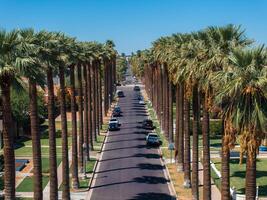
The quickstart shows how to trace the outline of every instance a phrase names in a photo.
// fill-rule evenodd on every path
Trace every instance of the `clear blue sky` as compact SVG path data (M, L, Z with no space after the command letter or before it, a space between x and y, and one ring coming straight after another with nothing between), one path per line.
M224 25L229 23L240 24L247 31L247 35L256 40L259 44L267 43L267 0L1 0L0 5L0 27L9 30L13 28L33 27L38 30L43 29L54 31L62 31L72 36L76 36L80 40L95 40L103 42L107 39L113 39L119 51L128 53L140 49L149 48L152 41L161 36L167 35L178 32L188 32L198 30L210 25Z

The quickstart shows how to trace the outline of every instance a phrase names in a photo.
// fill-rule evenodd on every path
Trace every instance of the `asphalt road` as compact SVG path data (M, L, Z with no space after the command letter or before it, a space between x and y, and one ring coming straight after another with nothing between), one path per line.
M122 124L119 131L109 132L96 175L96 179L91 190L92 191L91 198L93 200L168 200L172 199L168 186L168 181L164 175L164 167L161 163L157 148L147 148L145 141L145 137L148 131L141 128L140 122L147 117L146 110L144 106L139 105L136 96L138 92L133 91L133 86L126 86L118 88L124 91L125 97L119 99L119 104L123 112L121 117L119 117L120 123Z

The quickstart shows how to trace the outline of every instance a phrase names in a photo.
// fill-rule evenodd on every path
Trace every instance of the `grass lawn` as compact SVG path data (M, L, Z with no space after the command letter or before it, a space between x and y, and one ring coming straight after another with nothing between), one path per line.
M91 159L90 161L87 161L86 166L86 172L88 173L92 173L93 171L94 166L96 162L96 159L92 158Z
M42 138L41 141L41 145L45 146L49 146L49 138ZM61 146L62 141L61 137L57 137L56 140L56 144L57 146ZM32 140L28 140L28 141L22 143L22 145L25 144L23 145L31 146L32 144ZM68 137L68 143L70 147L71 144L71 136Z
M17 192L32 192L33 190L33 177L26 177L19 185L16 189ZM42 180L42 182L43 180L42 185L43 190L44 188L47 184L49 180L49 177L47 176L43 176Z
M23 156L21 157L28 156L32 156L32 147L27 147L23 146L23 147L16 149L15 150L15 156ZM41 150L42 156L47 156L48 158L49 154L49 147L42 147ZM57 155L60 156L61 156L62 150L62 148L57 148Z
M105 136L103 135L99 135L97 136L97 140L98 141L94 142L94 147L98 146L102 147L101 146L104 140Z
M49 168L50 170L49 165L49 158L42 158L42 173L49 173ZM59 166L59 163L60 165L62 159L60 158L62 157L58 157L57 160L57 166ZM33 173L33 169L31 172Z
M244 159L244 164L240 165L239 164L239 159L231 159L230 164L230 183L231 187L235 187L236 188L238 193L240 193L244 194L245 192L245 176L246 166L245 161ZM262 196L267 196L267 173L266 169L267 163L267 159L258 159L257 162L257 184L259 187L259 195ZM215 164L217 169L220 171L221 169L221 160L219 159L212 159L212 160ZM220 184L221 184L219 179L216 175L212 169L212 177L214 177L215 182L218 187L220 188Z
M90 178L86 178L88 179L79 179L79 188L85 188L83 189L88 188L88 183L89 185Z

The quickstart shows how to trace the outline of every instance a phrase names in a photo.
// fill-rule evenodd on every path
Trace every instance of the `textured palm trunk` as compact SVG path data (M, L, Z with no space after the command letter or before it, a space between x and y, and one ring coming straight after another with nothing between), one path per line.
M78 189L79 185L78 172L78 159L77 154L78 156L77 137L77 125L76 106L75 87L75 82L74 65L70 66L70 83L71 99L71 103L72 127L72 188L74 189Z
M92 128L94 139L94 141L97 141L96 125L96 115L95 100L96 96L95 87L95 62L93 62L92 66L91 70L92 68L92 80L91 78L92 83L91 84L92 88L91 92L92 90Z
M103 122L102 111L102 92L101 77L101 62L99 62L98 75L98 80L97 78L98 86L98 103L99 119L99 129L103 128L102 127Z
M41 154L41 146L40 141L39 122L38 118L37 99L37 89L36 82L31 80L29 80L29 95L30 105L29 109L30 113L30 120L31 130L32 144L33 162L33 166L34 182L33 180L34 186L34 199L41 199L43 198L42 189L42 175Z
M222 121L222 127L223 131L222 132L224 133L222 137L222 149L221 174L222 175L221 180L221 200L229 200L231 199L230 192L230 169L229 165L230 159L230 154L229 143L227 139L228 138L226 133L224 129L225 129L224 124L225 122L223 118Z
M198 200L199 198L199 189L198 187L199 183L198 168L199 162L198 164L199 158L198 140L199 138L198 132L199 126L199 106L198 87L199 86L195 85L193 87L193 98L192 102L193 106L193 149L192 168L192 192L193 198L194 200Z
M186 188L190 188L191 186L191 162L190 143L190 103L189 99L185 98L184 99L184 150L184 187Z
M160 71L159 78L159 90L160 88L159 92L160 90L159 94L159 98L160 112L159 114L160 118L159 116L160 121L161 129L163 129L163 76L161 68L159 68L159 73Z
M5 176L4 177L4 181L5 199L15 199L15 166L14 145L14 137L11 130L12 128L11 104L10 97L10 80L5 80L0 83L1 88L1 92L3 115L3 127L2 134L3 132L4 152L4 172Z
M95 84L95 105L94 105L96 110L95 115L96 113L96 129L97 135L100 135L99 116L99 105L98 107L99 101L99 97L98 82L98 71L100 66L98 65L98 61L96 62L95 75L95 80L94 78Z
M182 171L184 170L184 86L181 82L181 84L179 84L178 89L179 90L178 93L178 116L179 114L178 121L179 119L177 130L178 128L178 134L179 140L178 138L179 143L178 150L178 155L177 170L181 172Z
M77 66L77 70L78 88L77 87L78 95L78 113L79 117L78 126L79 127L78 131L79 139L78 144L79 142L78 149L78 161L79 171L82 172L83 164L83 98L82 81L82 77L81 66L79 63Z
M53 79L53 75L52 68L48 66L47 73L47 78L48 98L48 121L49 141L49 167L50 177L49 175L50 183L50 199L53 200L57 200L58 198L58 190L57 169L57 164L56 141L55 120L55 112L54 114L55 107L54 86Z
M210 140L209 135L210 137L209 116L209 112L207 107L208 103L208 100L206 96L204 96L202 107L203 112L202 127L203 149L203 198L209 200L211 199L211 181L210 162Z
M93 140L92 123L92 105L91 88L91 69L90 71L91 66L92 65L88 64L87 69L87 79L88 85L87 89L88 95L88 124L89 122L88 126L89 138L90 150L93 150L94 149Z
M178 152L180 151L179 148L180 148L179 145L180 141L179 140L180 136L179 138L179 108L180 110L179 104L180 106L179 101L179 89L180 85L178 83L176 84L175 93L176 108L175 117L176 115L175 125L176 123L175 136L175 161L176 159L178 164ZM181 158L179 158L180 160L180 164L181 162Z
M174 141L173 134L173 97L172 86L172 82L169 82L169 98L168 96L169 100L169 142L173 143L172 142Z
M247 153L246 168L246 185L245 190L246 196L246 200L252 200L256 199L256 152L254 151Z
M66 109L65 90L65 84L64 67L62 66L59 67L60 87L60 108L61 118L62 144L62 199L67 200L71 199L70 198L69 175L69 168L68 149L68 142L67 123Z
M166 75L167 73L166 82L166 94L165 99L166 97L166 119L165 117L166 121L166 137L169 138L170 138L169 134L170 135L169 125L170 121L169 116L170 107L169 102L169 76L166 68Z
M108 110L108 77L107 75L108 71L107 73L108 66L108 62L106 59L104 62L104 112L105 116L107 116Z
M83 116L84 120L84 124L83 141L86 148L86 160L88 161L90 160L89 149L89 141L88 143L89 137L89 129L88 110L88 90L87 73L87 69L86 65L83 65L83 82L84 100L83 104L84 110Z

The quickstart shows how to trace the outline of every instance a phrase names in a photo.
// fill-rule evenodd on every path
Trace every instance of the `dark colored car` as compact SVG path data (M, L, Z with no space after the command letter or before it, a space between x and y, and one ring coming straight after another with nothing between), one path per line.
M153 121L149 119L145 119L142 123L142 128L150 130L153 130L154 129L153 122Z
M139 102L140 101L144 99L143 98L140 94L138 97Z
M115 86L121 86L121 83L119 82L115 84L117 85Z
M114 111L122 113L121 108L119 106L115 106Z
M109 128L108 126L109 131L114 131L119 130L119 124L118 123L114 121L110 121L109 124Z
M113 114L112 112L113 117L120 117L121 116L121 112L120 112L113 110Z
M133 90L136 91L140 91L140 87L138 86L134 86Z
M119 91L118 90L117 95L119 98L124 97L125 97L123 91Z
M158 146L162 145L162 141L161 141L156 133L149 133L146 137L146 144L149 146Z

